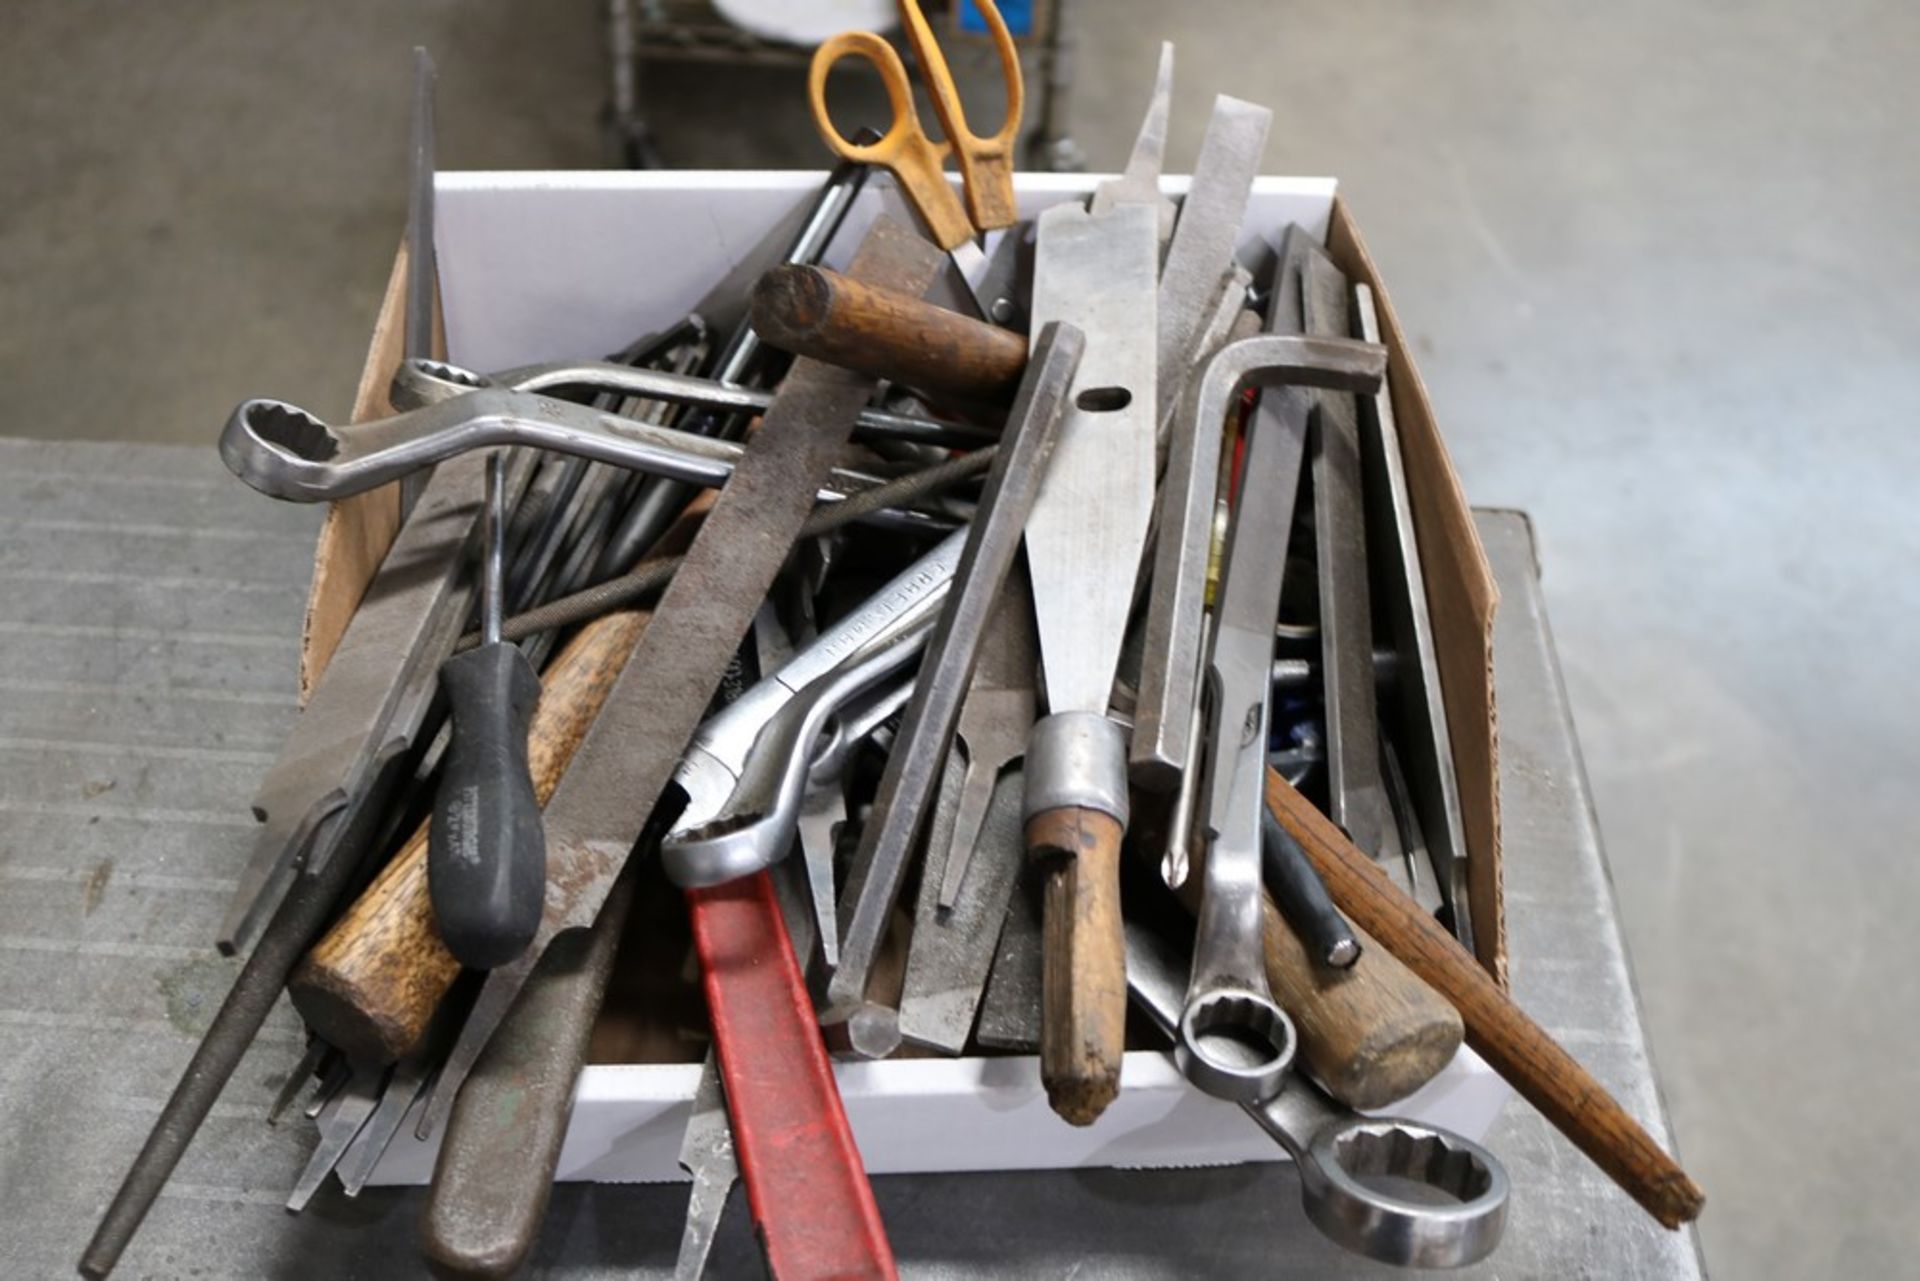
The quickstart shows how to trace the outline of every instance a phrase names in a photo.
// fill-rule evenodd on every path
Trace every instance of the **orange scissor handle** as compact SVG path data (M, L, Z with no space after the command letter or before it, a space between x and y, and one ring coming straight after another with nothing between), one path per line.
M1024 107L1024 82L1017 46L994 0L974 0L992 33L1006 89L1006 113L999 131L985 139L971 132L947 62L917 0L898 0L903 26L927 85L932 102L961 171L972 224L984 232L1012 225L1018 217L1013 181L1016 145Z
M974 230L959 199L944 174L944 162L952 147L928 137L917 115L905 65L891 44L873 32L855 31L831 37L814 52L809 74L809 99L815 123L828 147L841 157L854 162L880 165L890 170L942 249L951 249L972 238ZM831 121L826 101L826 81L833 66L848 56L863 59L879 74L888 96L893 117L891 125L879 142L864 146L847 139Z

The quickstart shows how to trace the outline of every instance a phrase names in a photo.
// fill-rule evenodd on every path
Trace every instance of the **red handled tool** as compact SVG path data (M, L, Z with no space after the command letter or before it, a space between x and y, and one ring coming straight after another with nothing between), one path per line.
M850 1129L815 1013L767 872L718 886L686 892L740 1171L771 1274L780 1281L897 1277L896 1265L864 1166Z

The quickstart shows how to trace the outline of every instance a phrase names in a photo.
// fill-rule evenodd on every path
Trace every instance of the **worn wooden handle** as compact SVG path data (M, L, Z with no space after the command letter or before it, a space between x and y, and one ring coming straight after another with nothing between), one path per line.
M938 398L945 396L969 403L1006 404L1014 398L1027 362L1027 341L1019 335L903 293L865 284L825 268L789 263L762 274L752 294L752 326L762 339L780 349L909 386Z
M460 968L440 939L431 905L427 873L428 825L423 823L393 860L302 961L287 985L294 1005L317 1034L359 1061L387 1062L405 1055L418 1041ZM529 725L529 765L537 799L543 807L553 793L637 643L651 611L633 610L610 613L583 626L542 675L542 694ZM649 558L681 552L691 540L713 499L702 494L649 552Z
M1124 935L1120 894L1120 851L1124 830L1118 819L1094 809L1066 807L1035 815L1026 825L1026 840L1031 854L1060 861L1047 880L1044 898L1041 1062L1043 1079L1052 1109L1071 1124L1090 1125L1118 1094L1123 1056L1127 997Z
M1705 1194L1590 1073L1517 1006L1458 942L1406 895L1332 824L1271 769L1267 781L1267 804L1318 867L1337 905L1456 1006L1464 1018L1466 1039L1521 1095L1665 1227L1676 1228L1699 1217Z
M400 1058L415 1044L460 968L438 934L428 888L428 826L423 823L396 857L304 959L288 984L293 1003L316 1033L357 1060L385 1062ZM529 763L536 796L542 806L550 798L638 639L647 616L643 611L620 611L588 623L552 663L542 680L542 694L529 726Z

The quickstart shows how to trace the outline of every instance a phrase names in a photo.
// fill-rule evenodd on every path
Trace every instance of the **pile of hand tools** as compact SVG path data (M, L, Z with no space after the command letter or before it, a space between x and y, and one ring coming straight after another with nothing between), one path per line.
M313 1039L283 1105L312 1083L320 1142L289 1203L299 1209L332 1172L355 1195L396 1135L441 1136L423 1248L442 1275L510 1274L534 1243L596 1017L698 970L698 995L656 997L660 1021L704 1017L712 1041L682 1156L695 1181L679 1274L697 1276L737 1173L776 1277L892 1276L892 1253L835 1085L831 1056L1034 1052L1062 1124L1091 1125L1120 1091L1130 1001L1196 1087L1244 1110L1299 1162L1308 1217L1334 1241L1388 1264L1457 1267L1492 1252L1505 1222L1506 1172L1484 1147L1427 1123L1369 1115L1431 1080L1465 1039L1665 1224L1695 1217L1701 1193L1584 1071L1518 1011L1475 960L1460 804L1375 299L1302 229L1245 226L1271 113L1219 97L1185 198L1161 194L1171 47L1125 173L1022 222L1013 196L1010 142L1021 116L1018 60L1007 55L1009 122L995 139L972 134L920 6L901 0L905 27L948 142L927 139L898 53L867 32L822 46L810 87L823 134L841 157L785 258L754 285L748 322L721 336L698 315L605 361L476 372L434 358L430 97L418 95L407 339L387 417L339 429L283 401L243 402L219 442L236 476L282 500L337 501L400 481L405 520L256 800L261 835L220 944L249 959L81 1262L88 1276L110 1271L276 999L288 990ZM825 115L827 71L844 56L873 63L896 112L887 133L844 139ZM820 265L872 165L891 169L929 238L882 214L839 273ZM923 297L945 272L959 272L974 315ZM1235 257L1251 232L1280 246L1255 272ZM686 933L658 928L660 902L685 903ZM953 155L965 201L941 171Z

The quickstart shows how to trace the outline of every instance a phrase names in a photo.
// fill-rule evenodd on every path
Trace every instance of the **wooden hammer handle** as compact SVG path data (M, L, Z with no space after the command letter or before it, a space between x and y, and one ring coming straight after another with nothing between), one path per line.
M405 1055L416 1043L461 967L440 939L430 899L428 881L428 824L423 823L379 876L303 960L287 985L294 1005L317 1034L358 1061L387 1062ZM529 726L529 759L536 798L543 806L554 791L638 639L648 615L638 610L605 615L584 627L543 676L541 697Z
M358 1061L389 1062L405 1055L418 1041L461 968L438 936L427 880L428 826L424 822L372 884L310 951L289 980L288 990L295 1007L317 1034ZM537 799L543 806L552 795L644 630L650 611L632 610L609 613L583 626L542 676L542 693L529 725L529 765ZM712 500L709 494L697 500L650 552L650 558L683 551Z
M752 294L751 325L764 341L783 350L910 386L935 397L949 396L963 403L1004 405L1012 401L1027 363L1028 345L1024 337L904 293L870 285L821 267L788 263L762 274Z
M1048 877L1044 892L1041 1054L1042 1077L1053 1110L1074 1125L1090 1125L1118 1094L1124 1049L1127 989L1120 889L1120 853L1124 829L1116 818L1095 809L1064 807L1034 815L1026 825L1027 845L1034 855L1058 861Z
M1316 964L1269 894L1263 894L1264 948L1268 981L1276 999L1296 1023L1302 1062L1335 1098L1353 1108L1378 1109L1410 1094L1431 1080L1452 1060L1464 1037L1460 1013L1391 953L1356 927L1363 949L1359 960L1344 970Z
M1266 796L1269 807L1314 861L1339 908L1450 1000L1464 1017L1467 1041L1530 1103L1665 1227L1676 1228L1699 1217L1705 1194L1596 1079L1517 1006L1457 941L1401 891L1326 818L1275 772L1269 769Z

